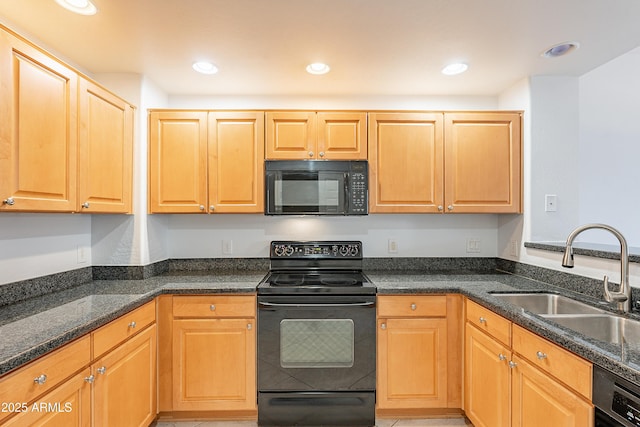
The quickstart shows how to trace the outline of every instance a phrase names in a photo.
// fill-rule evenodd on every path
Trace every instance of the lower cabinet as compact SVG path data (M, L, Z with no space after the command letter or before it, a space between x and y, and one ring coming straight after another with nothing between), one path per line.
M378 344L377 387L376 400L378 415L388 415L399 414L404 410L416 410L460 408L461 376L461 337L457 320L461 317L456 311L458 299L454 296L437 295L429 296L410 295L412 296L378 296L378 325L377 332Z
M92 364L92 373L94 377L94 426L116 426L145 427L151 424L157 414L156 405L157 382L156 377L156 325L153 324L137 335L124 343Z
M257 415L256 370L256 302L254 295L203 295L199 296L161 296L159 306L161 332L160 337L160 350L159 389L161 417L179 418L205 416L211 418L224 417L245 418Z
M535 427L542 426L587 427L594 425L594 410L590 401L591 391L592 365L575 355L516 325L471 301L466 301L465 349L465 413L475 427Z

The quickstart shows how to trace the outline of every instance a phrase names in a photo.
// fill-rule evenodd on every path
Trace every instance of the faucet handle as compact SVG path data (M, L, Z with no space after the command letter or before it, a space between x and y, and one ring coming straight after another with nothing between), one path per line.
M604 299L608 302L624 302L629 298L622 292L610 292L608 286L609 278L606 274L603 281L604 285Z

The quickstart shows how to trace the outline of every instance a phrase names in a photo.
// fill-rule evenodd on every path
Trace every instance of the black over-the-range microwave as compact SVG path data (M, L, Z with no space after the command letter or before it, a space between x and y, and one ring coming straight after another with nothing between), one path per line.
M368 162L364 160L266 160L265 164L265 215L368 215Z

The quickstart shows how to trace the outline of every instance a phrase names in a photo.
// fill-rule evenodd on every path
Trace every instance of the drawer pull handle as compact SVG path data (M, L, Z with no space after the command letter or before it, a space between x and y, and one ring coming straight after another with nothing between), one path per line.
M512 361L509 361L508 364L511 369L515 369L513 368L517 367L517 363Z
M104 375L106 372L106 367L104 366L97 368L97 373L102 374L100 375Z
M416 304L414 302L413 305L412 303L410 307L411 309L411 310L415 311L417 308Z
M480 316L479 321L482 324L486 324L487 320L485 319L487 318L481 317Z
M34 379L34 383L37 384L42 385L46 383L47 377L45 374L42 374L40 375Z
M502 361L506 360L508 358L505 355L500 353L498 356L499 360Z
M135 323L137 322L133 321L127 325L129 326L127 327L131 328L135 328L137 324Z
M90 376L84 378L85 382L89 383L90 384L94 383L95 379L95 377L94 375L90 375Z
M213 304L211 304L210 307L210 311L214 311L216 310L216 306Z
M547 354L540 351L537 351L536 356L538 359L542 360L547 358Z

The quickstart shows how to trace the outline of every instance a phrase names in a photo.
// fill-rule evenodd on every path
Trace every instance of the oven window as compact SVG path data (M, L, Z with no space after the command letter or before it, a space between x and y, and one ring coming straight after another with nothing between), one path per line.
M348 368L353 366L354 360L354 322L350 319L283 319L280 324L280 363L283 368L318 368L341 367Z

